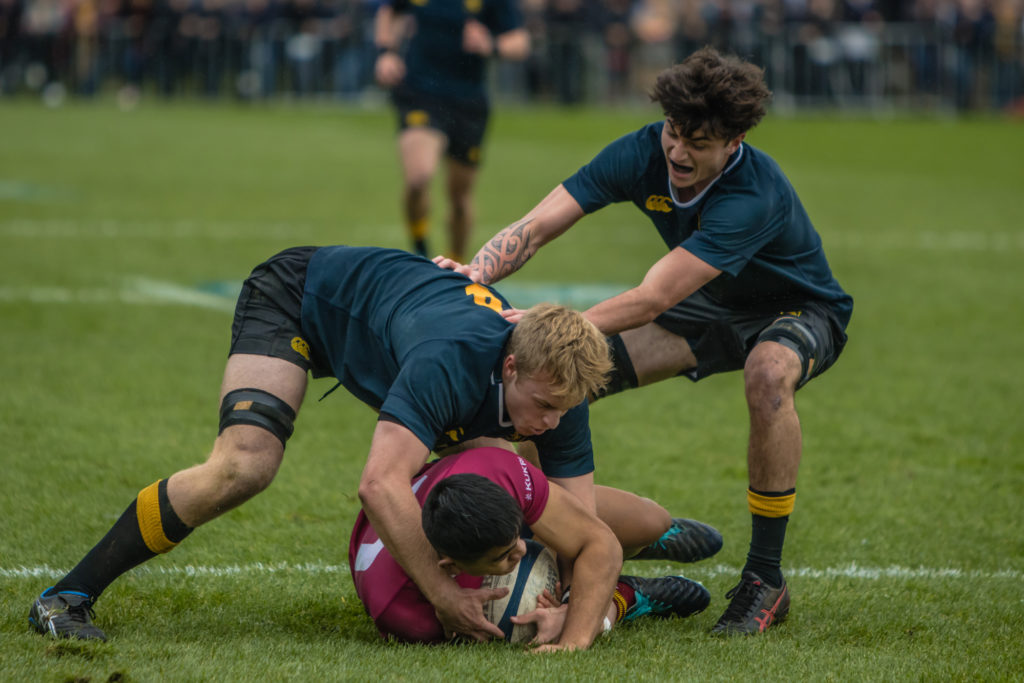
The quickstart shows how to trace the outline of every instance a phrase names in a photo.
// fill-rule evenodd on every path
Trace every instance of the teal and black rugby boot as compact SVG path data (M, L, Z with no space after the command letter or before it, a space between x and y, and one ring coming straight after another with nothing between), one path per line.
M710 604L710 594L702 584L682 576L673 576L650 578L623 575L618 579L634 590L635 602L626 612L622 620L629 621L649 614L653 616L665 618L673 616L686 617L703 611Z
M712 635L749 635L763 632L771 626L784 620L788 613L790 605L790 593L784 580L781 587L775 588L770 586L756 574L749 571L744 571L740 582L726 594L726 599L731 599L731 603L711 631Z
M721 549L723 542L721 534L711 526L695 520L673 517L671 526L659 539L645 548L638 554L628 559L661 559L687 563L696 562L713 556Z
M49 633L59 638L71 638L85 640L97 640L106 641L105 633L92 623L92 609L93 599L84 593L69 591L47 595L50 589L46 590L33 603L28 616L29 624L41 634Z

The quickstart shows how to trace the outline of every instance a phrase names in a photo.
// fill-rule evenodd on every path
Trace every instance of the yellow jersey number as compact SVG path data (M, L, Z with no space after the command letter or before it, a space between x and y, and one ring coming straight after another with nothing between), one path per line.
M480 284L474 283L465 287L465 291L467 295L472 297L475 304L481 306L486 307L500 314L502 307L501 301L494 296L490 291Z

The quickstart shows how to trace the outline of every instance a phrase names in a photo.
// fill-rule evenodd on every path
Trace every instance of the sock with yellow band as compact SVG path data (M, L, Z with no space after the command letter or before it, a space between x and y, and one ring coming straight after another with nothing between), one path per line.
M158 554L168 552L184 539L193 530L180 520L171 505L166 492L167 480L163 479L142 490L109 531L70 572L47 592L76 591L85 593L95 599L120 575Z
M619 581L613 594L613 602L616 607L616 614L615 623L622 621L628 609L635 601L635 591L629 586L623 582Z
M427 257L428 255L427 237L429 232L429 221L426 217L412 221L408 226L408 229L413 242L413 249L415 253Z
M750 488L747 492L748 506L752 515L752 530L750 546L744 571L752 571L772 587L782 586L781 560L787 524L795 503L795 489L779 492L764 492Z

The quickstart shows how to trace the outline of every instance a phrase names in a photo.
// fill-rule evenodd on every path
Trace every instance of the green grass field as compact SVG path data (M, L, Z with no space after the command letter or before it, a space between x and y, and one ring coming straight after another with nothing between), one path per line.
M592 408L599 481L651 496L679 515L700 517L722 530L727 544L716 559L688 567L628 562L627 571L648 576L683 570L712 590L713 605L695 618L623 627L584 653L534 657L511 645L412 647L382 643L354 595L346 564L347 538L358 507L356 486L376 416L341 391L317 403L330 381L313 382L281 473L267 492L194 534L179 548L116 581L97 606L98 623L111 636L108 644L56 642L29 632L25 617L33 596L78 561L146 484L204 458L216 432L217 394L229 337L231 290L256 263L288 245L344 243L403 247L391 113L321 106L236 107L148 103L125 114L106 101L51 110L24 101L0 104L0 492L0 681L425 680L1023 680L1021 627L1024 622L1024 389L1024 268L1024 129L1014 121L852 120L771 117L747 138L777 158L798 189L827 246L834 272L856 301L850 344L838 365L798 394L806 448L783 562L794 597L789 621L761 638L720 640L707 636L743 563L750 529L745 500L746 416L739 374L663 383L598 403ZM495 116L480 184L474 246L517 217L610 140L657 116L657 111L502 109ZM665 248L648 222L629 207L613 207L587 219L507 282L521 298L593 284L603 291L634 284Z

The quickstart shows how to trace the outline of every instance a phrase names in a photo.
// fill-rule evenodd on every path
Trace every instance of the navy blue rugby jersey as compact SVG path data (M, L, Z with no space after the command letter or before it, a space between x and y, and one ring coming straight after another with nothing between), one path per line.
M646 126L613 142L562 184L588 214L611 203L631 201L651 219L669 249L681 247L724 273L702 287L715 301L732 308L748 308L774 302L797 302L812 299L827 304L845 329L851 316L853 300L836 281L825 256L820 238L790 182L772 158L744 142L728 161L724 173L693 200L682 203L676 200L669 178L661 140L664 120Z
M505 409L501 367L512 326L499 313L509 303L492 289L407 252L390 249L339 246L317 249L309 263L302 304L302 329L316 365L330 370L346 389L363 402L407 427L430 449L440 449L481 435L518 441L524 438L516 433ZM586 400L563 416L558 428L530 438L537 445L543 471L551 477L570 477L590 473L594 468Z
M462 49L464 25L467 19L475 19L486 26L495 38L500 34L523 26L522 18L515 0L383 0L397 12L408 12L415 18L416 30L409 43L405 58L406 70L405 83L410 88L434 94L462 99L486 97L486 58L466 52Z

